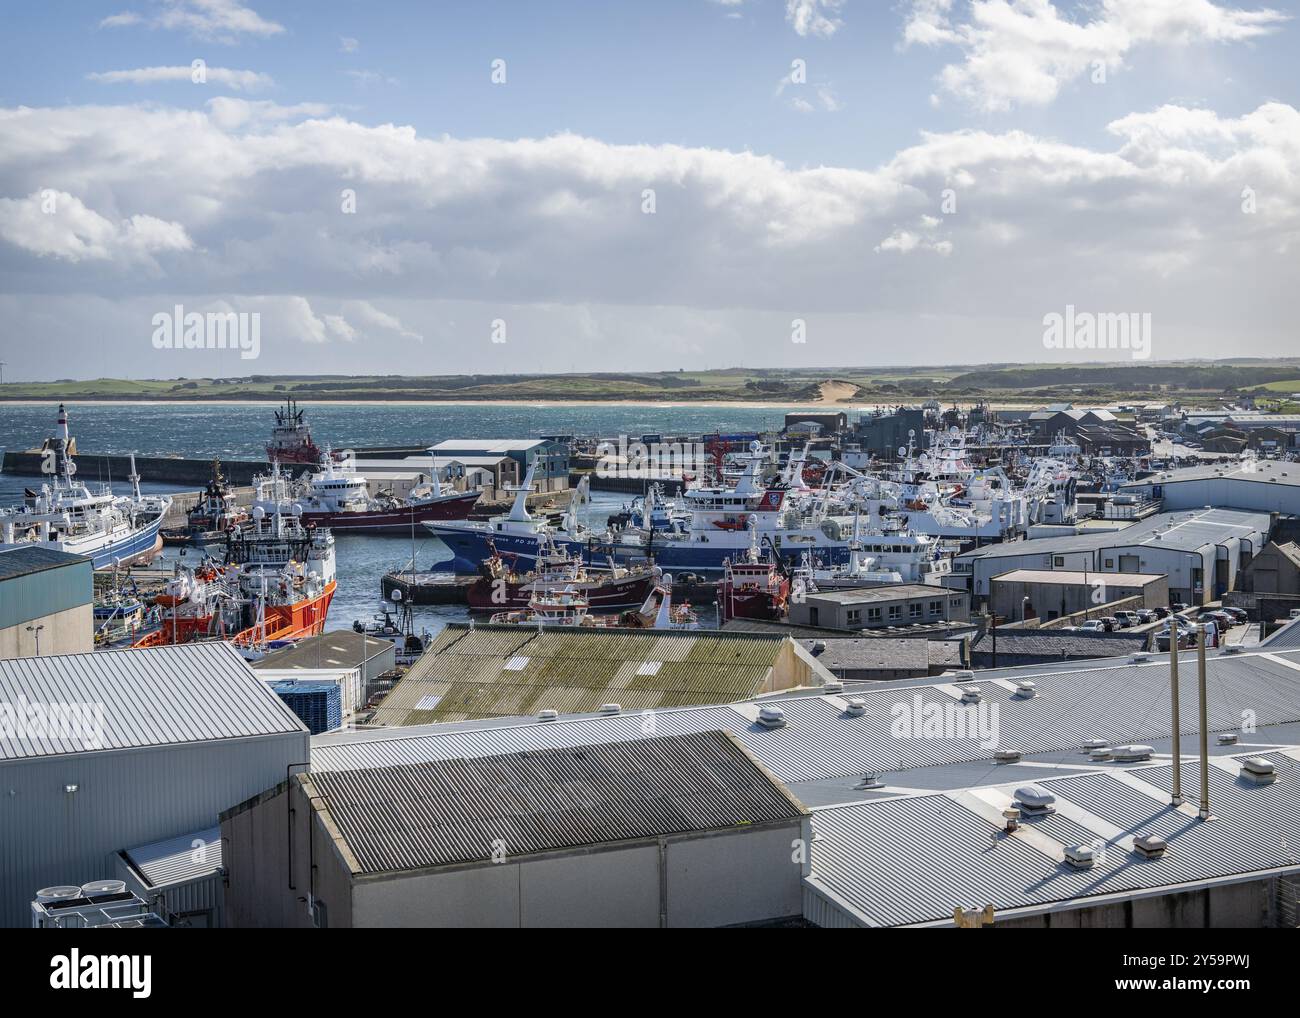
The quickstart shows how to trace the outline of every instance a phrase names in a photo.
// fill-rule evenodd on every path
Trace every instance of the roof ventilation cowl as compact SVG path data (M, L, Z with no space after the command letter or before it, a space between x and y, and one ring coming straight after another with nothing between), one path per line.
M1217 741L1219 745L1235 745L1238 741L1238 734L1234 732L1224 732L1217 735Z
M1150 759L1154 751L1153 747L1147 745L1131 744L1130 745L1116 746L1112 751L1114 759L1118 761L1131 762L1144 761Z
M864 715L866 708L866 703L864 699L856 697L848 699L845 714L855 717Z
M844 688L844 684L841 682L835 681L837 682L828 682L823 685L822 691L827 694L835 694L843 692Z
M1065 861L1071 866L1077 869L1091 869L1095 865L1097 852L1089 845L1078 845L1065 848Z
M1242 646L1239 644L1230 644L1223 649L1223 653L1228 654L1240 654L1242 651Z
M980 687L975 685L960 686L961 698L962 702L972 704L980 702L982 695Z
M759 725L768 728L777 728L784 727L786 723L783 710L781 708L773 706L764 706L760 709L757 721Z
M558 720L558 711L553 709L545 709L538 712L537 718L538 722L552 722Z
M1107 745L1090 750L1088 754L1091 760L1097 762L1107 761L1112 758L1112 754L1111 750Z
M994 759L996 763L1002 764L1018 762L1022 757L1021 751L1010 749L1000 749L995 752Z
M1040 816L1055 812L1054 804L1056 796L1040 785L1030 784L1015 789L1014 800L1026 816Z
M600 707L600 713L604 715L616 715L621 713L621 705L616 703L608 703L610 704L605 704Z
M1276 768L1272 762L1262 757L1251 757L1243 761L1241 773L1242 777L1257 784L1268 784L1274 782L1276 775Z
M1020 698L1025 699L1035 698L1038 694L1036 684L1031 680L1022 680L1017 683L1015 695Z
M1133 846L1136 853L1147 859L1159 858L1165 854L1168 846L1165 840L1155 835L1144 835L1134 839Z
M1104 749L1109 747L1109 741L1095 738L1093 739L1085 740L1082 745L1082 751L1086 754L1099 749Z

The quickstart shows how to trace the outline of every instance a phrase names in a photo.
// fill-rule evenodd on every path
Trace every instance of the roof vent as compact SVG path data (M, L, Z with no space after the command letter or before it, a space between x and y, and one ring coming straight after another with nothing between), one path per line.
M1140 651L1133 654L1130 659L1131 662L1136 663L1145 662L1150 660L1151 656L1148 652Z
M1038 695L1035 683L1031 680L1022 680L1018 682L1015 695L1024 699L1034 698Z
M1094 866L1096 859L1096 852L1091 846L1083 845L1076 845L1065 849L1065 860L1068 864L1077 869L1089 869Z
M781 708L773 706L764 706L759 710L758 723L762 726L768 728L777 728L784 727L786 723L783 710Z
M1228 654L1240 654L1242 651L1242 646L1239 644L1230 644L1223 649L1223 653Z
M950 674L957 678L964 679L974 679L974 670L964 669L962 670L956 670L946 674Z
M1238 741L1238 734L1233 732L1220 733L1217 737L1217 741L1219 745L1235 745Z
M844 689L844 683L836 681L834 682L828 682L823 685L822 689L824 693L829 694L841 693Z
M1025 815L1040 816L1055 812L1054 806L1055 796L1040 785L1032 784L1016 788L1014 795L1015 801Z
M1105 748L1109 746L1108 740L1098 739L1090 739L1085 741L1082 745L1083 751L1086 753L1099 749Z
M1109 760L1113 757L1109 746L1103 746L1091 750L1088 754L1091 760L1100 762Z
M864 699L855 697L848 700L845 712L848 716L858 717L864 714L866 709L866 704Z
M1022 754L1019 750L1005 749L995 751L994 758L996 763L1001 764L1018 762L1022 758Z
M1132 744L1114 747L1112 752L1115 760L1126 762L1134 762L1148 760L1154 752L1153 747L1147 745Z
M978 703L981 699L981 692L980 687L973 685L960 687L962 702L971 704Z
M558 719L558 711L553 709L544 709L538 713L537 718L538 722L552 722Z
M600 707L600 713L606 715L616 715L621 713L621 705L616 703L608 703L610 704L605 704Z
M1155 835L1143 835L1134 839L1133 845L1135 852L1147 859L1156 859L1164 855L1168 846L1165 840Z
M1250 757L1243 762L1241 776L1258 784L1265 784L1272 783L1276 776L1276 768L1272 762L1262 757Z
M1013 833L1018 829L1021 812L1019 808L1013 805L1009 805L1002 810L1002 815L1006 822L1005 829L1007 833Z

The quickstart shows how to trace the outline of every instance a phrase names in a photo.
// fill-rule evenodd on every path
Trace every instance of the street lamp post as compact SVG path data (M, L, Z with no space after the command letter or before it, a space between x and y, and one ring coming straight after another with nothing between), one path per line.
M40 636L40 632L45 628L44 624L39 624L34 626L30 625L26 626L26 631L34 634L35 648L36 656L40 656L40 648L39 644Z

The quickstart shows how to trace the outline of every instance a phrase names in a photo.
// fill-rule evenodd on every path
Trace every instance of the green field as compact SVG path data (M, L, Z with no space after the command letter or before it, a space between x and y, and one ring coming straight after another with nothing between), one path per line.
M40 382L11 382L0 386L0 400L277 400L289 396L311 401L452 401L735 402L805 403L824 402L824 386L833 382L833 400L843 403L913 401L929 398L964 403L985 399L994 402L1213 400L1252 392L1285 404L1287 395L1300 390L1300 359L1236 360L1147 363L1121 362L1083 366L994 364L875 369L861 366L830 366L805 369L731 369L650 373L584 373L545 375L348 376L344 375L254 376L223 379L204 378L59 380Z

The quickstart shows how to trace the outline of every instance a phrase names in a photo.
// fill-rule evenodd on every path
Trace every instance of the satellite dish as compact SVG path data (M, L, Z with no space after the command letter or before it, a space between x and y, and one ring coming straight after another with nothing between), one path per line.
M69 475L74 475L77 471L77 467L75 461L68 459L66 463L66 469Z
M928 455L922 454L919 458L919 465L924 468L928 468L930 461Z
M907 454L907 448L904 446L900 446L898 450L898 455L901 457L905 457Z
M909 438L914 438L916 433L914 429L909 429L908 436L909 434Z
M957 437L960 433L960 429L954 425L950 427L949 432L953 437Z
M390 598L394 603L399 603L404 599L400 589L394 589L390 594Z

